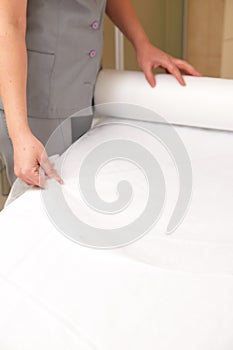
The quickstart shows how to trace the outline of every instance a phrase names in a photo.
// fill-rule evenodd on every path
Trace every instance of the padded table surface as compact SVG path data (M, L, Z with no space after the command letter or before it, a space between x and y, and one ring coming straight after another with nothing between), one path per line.
M124 350L135 349L178 350L228 350L233 348L233 222L233 133L184 127L174 127L182 139L190 157L193 171L193 194L189 209L182 223L172 235L166 235L166 227L176 196L177 177L171 162L161 153L159 157L166 177L168 195L163 214L155 227L141 239L128 246L112 250L98 250L84 247L71 241L56 229L46 213L40 190L30 189L0 213L0 350L71 350L75 349ZM98 127L92 130L65 155L62 175L65 181L63 192L73 211L98 226L103 222L103 218L84 210L76 188L76 178L75 167L88 150L111 135L119 136L122 131L118 124ZM113 198L115 191L111 192L112 178L129 178L136 189L138 204L133 204L133 211L112 223L107 218L104 226L115 225L131 220L135 212L139 211L145 198L145 190L139 170L119 160L102 171L98 184L101 194L106 200Z

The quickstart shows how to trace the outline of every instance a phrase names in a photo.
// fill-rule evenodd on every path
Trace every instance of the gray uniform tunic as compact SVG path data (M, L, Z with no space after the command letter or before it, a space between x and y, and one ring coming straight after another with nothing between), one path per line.
M28 0L27 13L27 23L26 42L28 58L27 97L27 108L29 125L34 135L45 144L52 133L64 119L81 110L92 105L93 93L97 75L101 67L101 63L103 43L103 18L105 10L106 0ZM70 125L63 126L67 129L61 131L53 151L59 154L75 139L90 128L91 118L81 118L77 121L73 120L72 131L67 131ZM11 183L15 178L13 170L13 149L10 141L5 122L4 109L0 98L0 149L7 167L9 179ZM64 140L64 133L72 133L72 140L64 141L64 146L61 146L61 140Z
M28 0L27 17L27 27L26 40L28 60L27 99L28 114L30 117L51 118L65 118L83 108L90 106L93 94L94 85L101 63L103 40L102 30L104 13L106 0ZM1 102L0 108L4 109Z

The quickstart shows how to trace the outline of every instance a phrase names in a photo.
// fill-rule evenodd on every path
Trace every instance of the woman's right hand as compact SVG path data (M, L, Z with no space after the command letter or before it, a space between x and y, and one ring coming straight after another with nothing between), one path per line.
M21 179L28 185L34 185L43 188L45 187L46 177L53 178L62 184L63 181L54 168L54 165L50 161L43 145L30 131L25 133L21 134L16 139L12 140L13 144L14 152L14 167L15 175ZM39 172L39 167L44 170L44 175Z

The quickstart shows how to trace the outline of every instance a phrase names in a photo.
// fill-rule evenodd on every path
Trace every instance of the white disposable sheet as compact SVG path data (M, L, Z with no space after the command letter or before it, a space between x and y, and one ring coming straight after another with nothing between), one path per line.
M143 72L107 70L103 70L99 75L96 86L95 93L95 103L98 105L109 103L109 108L105 106L104 111L105 115L126 118L125 110L113 109L111 103L124 103L135 104L149 108L167 120L168 123L210 128L229 130L233 130L233 80L204 77L183 76L188 86L182 87L173 76L164 74L156 75L157 84L155 88L151 88L145 78ZM137 119L154 121L154 115L140 115ZM103 115L103 108L97 107Z
M153 151L160 162L166 178L167 198L163 214L155 227L143 238L129 246L113 250L97 250L84 247L74 243L57 230L46 213L40 190L30 189L0 213L0 350L71 350L75 349L122 350L155 350L229 350L233 348L233 222L232 218L233 206L233 134L229 132L182 127L174 127L183 141L190 157L193 171L193 192L191 204L183 222L172 235L166 235L166 228L177 194L177 175L168 157L150 143L149 138L140 141ZM114 221L85 209L77 187L76 171L82 158L96 145L112 135L136 139L138 134L126 132L124 136L120 124L110 124L113 119L106 119L107 125L92 130L64 154L62 175L65 181L63 192L67 201L75 214L97 226L111 227L125 223L141 210L146 198L145 186L140 170L119 160L109 165L100 172L97 181L99 194L106 200L114 199L115 193L111 186L124 177L131 181L135 192L135 201L127 210L127 215L120 216Z

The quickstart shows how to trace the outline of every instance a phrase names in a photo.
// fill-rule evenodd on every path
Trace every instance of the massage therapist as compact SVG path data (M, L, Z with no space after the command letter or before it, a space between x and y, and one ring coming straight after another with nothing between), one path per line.
M142 27L129 0L2 0L0 4L0 120L0 149L2 154L8 154L7 172L9 181L13 182L15 175L29 185L43 186L46 177L39 178L39 166L43 169L46 176L62 181L44 151L44 146L52 132L69 116L82 109L91 106L96 79L101 66L103 39L103 17L105 12L113 22L131 42L135 50L138 62L149 84L154 87L156 83L154 78L153 69L160 66L175 76L181 85L185 85L180 71L196 76L201 75L190 65L184 61L170 56L151 44Z

